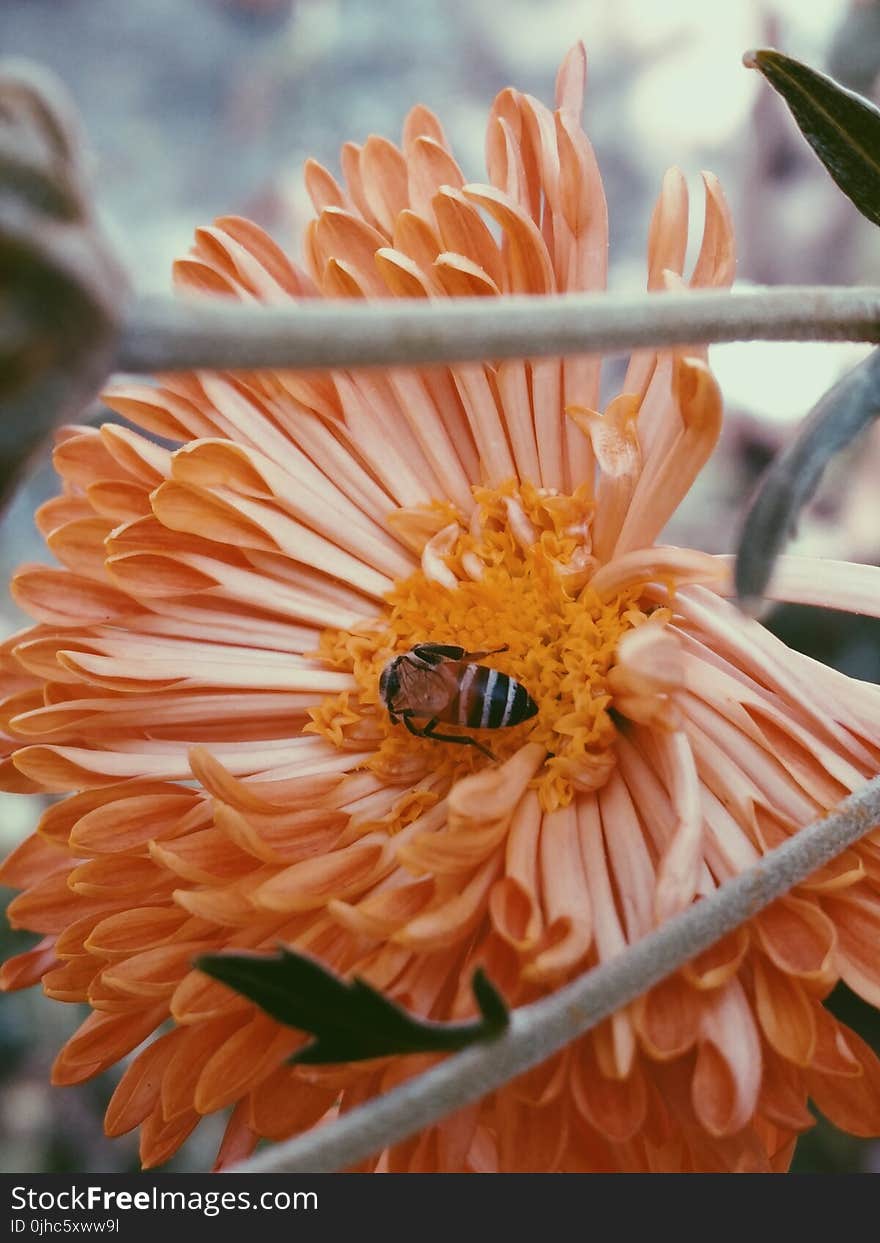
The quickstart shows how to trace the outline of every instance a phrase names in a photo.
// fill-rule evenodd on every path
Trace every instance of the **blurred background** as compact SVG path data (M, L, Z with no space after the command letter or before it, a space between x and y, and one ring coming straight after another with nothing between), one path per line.
M140 292L165 291L173 259L187 250L194 227L224 213L250 215L299 257L298 235L311 212L299 171L309 155L338 172L338 147L374 132L398 140L406 111L419 100L438 112L467 176L482 181L486 110L497 91L510 83L551 103L556 66L572 41L583 38L590 62L586 125L597 152L610 203L612 287L623 291L643 288L647 224L663 170L676 162L692 182L695 227L702 214L699 169L719 174L733 209L738 239L738 283L879 283L878 235L829 181L781 103L740 61L745 49L770 43L876 98L880 68L880 5L874 0L748 0L713 6L690 0L460 0L125 0L0 0L0 52L41 61L63 78L83 116L94 193L103 225ZM858 345L748 345L713 347L710 358L725 392L727 419L722 445L669 532L669 540L727 552L755 480L793 427L820 395L867 351ZM100 1119L116 1079L111 1072L79 1088L49 1089L48 1071L57 1048L83 1017L79 1007L51 1004L33 991L0 999L0 1170L109 1172L137 1169L135 1137L106 1141ZM877 563L880 559L880 429L834 464L801 527L794 550ZM880 682L880 624L817 610L784 608L768 622L789 643L856 676ZM0 525L0 571L3 581L22 560L49 560L31 522L34 507L56 491L51 468L38 465L23 483ZM880 1145L857 1141L822 1123L800 1141L795 1168L802 1171L880 1171ZM0 846L5 851L31 830L38 813L33 800L0 795ZM877 1014L840 989L831 1006L878 1049L880 1026ZM210 1168L219 1135L209 1118L169 1169ZM0 628L5 635L22 623L5 591L0 601ZM26 938L0 932L2 953L27 947Z

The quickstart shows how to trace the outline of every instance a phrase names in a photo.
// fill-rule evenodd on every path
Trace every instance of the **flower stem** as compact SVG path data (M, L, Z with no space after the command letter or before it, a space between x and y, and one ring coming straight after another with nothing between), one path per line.
M637 295L593 294L487 299L443 299L432 303L394 300L361 304L309 301L284 309L162 299L140 299L131 307L121 333L115 365L121 372L142 373L195 369L315 368L414 364L494 358L621 352L648 347L741 340L823 340L880 341L880 288L814 287L760 288L732 295L725 290Z
M473 1046L336 1120L257 1155L230 1172L327 1172L347 1168L477 1100L547 1058L665 978L810 875L880 823L880 777L846 799L831 814L804 829L708 897L697 902L614 959L602 964L541 1001L513 1011L509 1027L497 1039Z

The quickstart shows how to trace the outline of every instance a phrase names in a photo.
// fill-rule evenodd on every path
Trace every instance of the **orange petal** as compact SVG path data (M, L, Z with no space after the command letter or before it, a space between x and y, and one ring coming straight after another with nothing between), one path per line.
M865 876L865 866L858 849L844 851L834 859L810 875L807 881L801 883L800 888L810 893L833 893L846 889L860 881Z
M404 122L403 131L403 146L406 151L421 136L430 138L445 148L448 148L448 143L441 123L435 114L423 104L416 104L408 112Z
M370 209L384 231L391 236L398 213L410 206L408 186L408 161L394 144L383 138L371 134L364 145L360 154L360 168L363 191Z
M84 489L97 479L120 479L132 481L133 477L109 451L97 428L76 428L74 434L67 437L53 451L53 464L58 473L68 482Z
M867 1138L876 1136L880 1130L880 1061L875 1053L852 1031L846 1029L846 1043L862 1072L856 1076L839 1076L807 1071L806 1080L810 1096L820 1110L837 1126L851 1134Z
M81 1003L87 1001L90 995L92 985L101 970L101 964L88 955L69 958L61 964L46 973L43 979L43 988L46 995L54 1000L70 1003Z
M169 1121L192 1112L196 1085L207 1057L223 1045L236 1031L246 1024L255 1011L248 1003L243 1009L176 1030L180 1033L169 1063L164 1072L161 1083L161 1111ZM237 996L226 990L231 998Z
M400 884L388 889L380 889L355 905L334 900L328 903L327 909L330 916L342 926L359 936L378 939L385 938L421 913L434 896L435 884L431 876L406 884Z
M161 896L169 891L174 882L173 878L148 859L129 856L104 855L78 865L69 875L68 882L69 888L79 895L103 901L114 901L118 906L131 897Z
M806 979L822 978L832 960L837 942L836 921L827 917L817 904L788 895L774 903L756 917L754 922L762 947L776 966L784 973Z
M657 537L683 499L715 448L721 431L722 401L719 387L707 365L697 357L676 357L672 383L674 402L678 407L684 427L679 432L673 420L667 419L653 443L645 449L645 465L615 548L617 556L650 543Z
M555 88L556 106L572 113L579 118L583 108L587 68L585 47L583 41L579 40L566 52L557 74Z
M546 928L539 951L523 969L522 975L525 980L544 983L570 971L585 957L592 943L592 924L590 894L582 856L575 808L570 805L544 815L541 831L539 851L543 910Z
M714 583L726 577L725 567L708 554L694 550L660 546L639 549L621 554L596 572L589 584L602 600L609 600L615 595L638 583L676 579L680 585L705 582Z
M71 864L71 855L69 851L38 833L28 837L7 856L0 866L0 884L13 888L26 889L62 870L69 871Z
M102 392L102 399L107 406L148 431L172 441L185 441L192 436L211 435L216 429L212 420L198 405L166 389L130 382L111 385ZM92 487L108 487L114 482L123 487L143 489L143 484L136 485L132 479L111 480L93 477L81 484L87 490Z
M545 758L545 750L540 744L526 743L510 759L499 765L461 779L453 787L449 797L449 822L451 833L468 832L475 828L492 824L508 824L528 784Z
M200 746L190 749L189 759L193 774L206 790L221 802L227 803L244 813L251 812L272 815L293 805L306 806L318 800L339 786L343 776L337 773L321 773L287 780L243 781L232 775L206 748Z
M568 1048L521 1075L510 1083L510 1090L521 1100L532 1105L541 1106L557 1101L568 1090L571 1065L571 1054Z
M355 275L359 284L364 291L375 296L382 296L382 285L374 270L374 256L376 251L387 244L387 237L365 221L351 214L336 208L328 208L320 214L315 235L316 245L323 264L333 260L344 263Z
M158 946L116 961L104 968L103 979L110 988L144 1000L170 998L180 982L188 973L194 958L211 945L207 940L187 942Z
M535 223L519 209L505 193L491 186L469 184L463 191L467 198L483 207L497 222L504 231L507 244L505 262L508 279L503 291L517 294L547 294L555 291L555 278L544 241Z
M717 177L705 171L702 175L705 191L705 210L702 243L690 282L692 287L710 286L719 287L730 285L734 280L736 261L734 238L730 212Z
M280 1067L251 1090L249 1097L249 1121L257 1133L270 1139L281 1140L308 1129L320 1121L333 1105L338 1095L336 1088L303 1082L295 1072L287 1067Z
M331 898L346 899L360 893L390 871L394 863L394 852L388 839L379 834L369 834L354 844L327 855L305 860L286 868L255 890L254 899L263 909L289 912L319 909Z
M468 258L446 252L437 255L433 265L433 271L446 295L453 297L495 296L500 292L497 286L485 270Z
M631 394L622 394L613 400L603 415L581 406L568 406L565 411L569 418L589 440L600 474L596 512L592 528L592 547L595 555L604 561L610 557L616 543L641 472L641 456L636 423L640 398Z
M107 1107L104 1123L105 1133L112 1138L126 1133L142 1122L153 1110L159 1101L162 1077L183 1033L179 1029L167 1033L152 1042L127 1067L114 1092Z
M199 803L192 793L181 790L173 794L141 794L115 800L83 815L72 828L70 836L71 848L84 854L121 853L138 848L154 838L161 838L173 834L185 814L192 811Z
M345 812L327 808L316 808L267 816L254 813L246 817L232 808L218 802L215 806L215 825L238 847L260 861L277 864L294 863L314 854L323 854L344 843L339 833L350 819Z
M118 904L111 901L87 901L72 891L67 882L67 873L60 873L40 882L13 900L9 905L6 912L9 923L14 928L25 928L36 932L57 934L63 932L69 923L92 912L107 910Z
M494 926L502 937L521 953L530 950L537 944L543 927L543 917L538 894L538 850L542 818L537 796L534 792L528 792L520 802L512 819L507 837L505 875L493 886L489 899L489 912Z
M140 1138L139 1151L141 1165L144 1170L150 1169L167 1161L178 1149L195 1128L200 1120L200 1115L194 1112L179 1116L170 1121L166 1121L160 1107L157 1106L142 1125Z
M679 1057L692 1048L698 1037L701 1010L697 993L681 975L674 975L663 981L635 1003L633 1019L636 1030L645 1049L652 1058L665 1061Z
M305 163L303 171L305 186L316 212L320 215L326 207L335 207L345 210L351 210L351 204L347 196L327 169L310 157Z
M79 1083L93 1077L128 1053L160 1025L167 1016L167 1006L161 1005L127 1014L108 1014L94 1013L88 1017L61 1050L52 1068L52 1083L56 1085Z
M196 1087L194 1100L196 1109L201 1113L210 1113L227 1105L244 1095L269 1072L273 1070L304 1042L302 1032L280 1026L264 1014L258 1012L252 1020L229 1037L204 1063Z
M802 1132L815 1125L815 1119L806 1106L807 1091L803 1076L797 1070L771 1050L765 1048L762 1052L764 1068L759 1106L761 1115L779 1127L789 1131Z
M92 518L94 514L90 504L80 495L62 494L46 501L35 510L34 517L35 524L44 538L48 538L52 531L71 522Z
M117 799L136 794L147 796L168 794L180 795L180 787L167 783L156 783L152 782L132 783L127 782L81 792L56 803L43 812L37 829L41 836L60 846L67 844L70 833L80 818L97 808L114 803Z
M259 1140L260 1136L250 1128L247 1122L249 1102L245 1099L238 1102L230 1117L211 1172L222 1172L244 1160L253 1152Z
M42 621L52 624L67 626L94 625L141 613L141 606L124 593L107 584L72 574L65 570L37 566L21 568L13 578L10 589L14 599L26 612Z
M217 828L208 828L171 841L151 843L150 854L153 860L178 876L198 884L221 884L247 874L258 866L258 861L232 841L227 835Z
M833 1017L824 1005L814 1003L814 1019L816 1031L816 1046L812 1063L813 1069L822 1074L849 1077L856 1077L862 1074L861 1065L849 1045L850 1030Z
M701 786L694 755L686 734L683 730L658 733L658 746L670 775L672 800L677 819L673 832L667 843L659 863L655 904L658 922L662 922L686 908L697 894L703 862L704 820L701 802Z
M172 281L174 288L210 297L228 297L239 298L240 288L234 279L217 271L210 264L191 258L176 259L172 265Z
M801 1067L808 1067L812 1061L816 1045L816 1033L813 1005L798 982L757 956L753 964L756 1013L764 1033L771 1046L787 1061Z
M154 487L170 475L171 454L169 450L144 437L132 430L114 423L104 423L100 429L102 439L114 459L124 466L131 476L146 487Z
M440 233L441 249L451 255L458 255L476 265L478 270L486 272L494 287L501 289L504 278L504 271L501 253L493 235L478 211L461 192L445 186L432 202Z
M430 219L432 201L440 188L448 186L460 191L465 180L456 162L447 149L433 138L424 135L416 138L408 146L406 159L409 199L413 210Z
M249 219L232 215L227 215L215 219L215 226L227 236L232 238L254 258L261 269L266 273L284 290L292 296L304 295L308 292L303 288L302 275L277 243L258 225Z
M833 954L834 966L848 985L872 1005L880 1005L880 965L877 958L878 935L880 931L880 905L869 890L863 886L863 894L826 899L824 907L837 929L837 947Z
M507 835L506 821L493 821L483 826L470 828L465 831L446 825L447 809L446 803L440 803L428 810L410 826L405 838L398 840L397 857L404 866L417 873L428 872L437 875L459 875L478 866L492 853Z
M740 927L725 937L684 966L682 974L694 988L701 990L719 988L736 974L750 946L750 935L747 927Z
M441 250L440 239L434 230L421 216L410 210L404 210L397 217L392 238L394 249L406 255L422 270L429 271Z
M587 1038L579 1043L578 1050L572 1060L571 1092L575 1106L589 1124L612 1143L624 1143L638 1133L645 1120L647 1105L647 1094L645 1078L637 1061L628 1077L621 1080L606 1078L599 1070L591 1040Z
M688 225L688 192L684 176L678 168L672 167L664 175L661 189L651 220L648 243L649 289L663 289L663 271L668 270L681 274L683 267L687 243Z
M47 545L59 561L75 574L100 581L104 578L105 540L113 526L105 519L93 515L65 523L54 528L47 538Z
M157 946L169 940L191 920L188 914L174 906L144 906L117 912L102 919L95 923L85 940L84 946L87 952L107 959L126 958Z
M710 995L712 999L705 1001L701 1021L701 1036L691 1089L693 1108L702 1126L713 1136L721 1137L734 1134L745 1126L754 1111L759 1091L761 1076L760 1043L751 1011L739 982L733 979L724 989Z
M6 959L0 966L0 991L9 992L33 986L48 972L58 964L54 937L46 937L30 950Z
M437 903L411 921L392 936L394 943L425 953L430 953L461 942L476 925L484 913L488 895L502 865L500 852L485 862L467 884L451 896L438 898Z

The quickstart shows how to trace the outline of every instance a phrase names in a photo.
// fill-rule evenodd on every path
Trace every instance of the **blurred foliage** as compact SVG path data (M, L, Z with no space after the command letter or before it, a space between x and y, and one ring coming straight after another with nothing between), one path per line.
M827 67L829 73L851 89L868 96L874 95L880 70L880 3L876 0L861 0L848 6L832 38L828 52Z

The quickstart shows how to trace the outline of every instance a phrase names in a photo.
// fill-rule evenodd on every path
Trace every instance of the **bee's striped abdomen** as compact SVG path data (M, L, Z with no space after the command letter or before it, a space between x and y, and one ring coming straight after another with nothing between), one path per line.
M473 728L500 728L518 724L536 714L538 710L536 705L522 685L505 673L481 665L471 664L465 670L460 682L457 715L458 723Z

